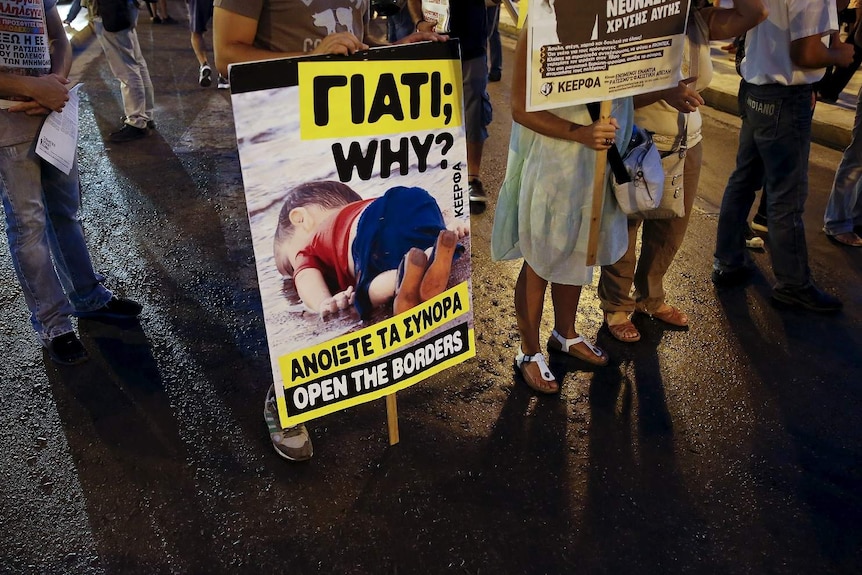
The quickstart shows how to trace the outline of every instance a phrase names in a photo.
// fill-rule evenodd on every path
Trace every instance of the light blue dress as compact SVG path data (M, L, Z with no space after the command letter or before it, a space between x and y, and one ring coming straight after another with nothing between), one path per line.
M494 260L524 259L540 277L554 283L569 285L583 285L592 282L593 266L586 266L586 255L591 217L593 180L597 152L578 143L544 136L513 122L505 177L497 202L492 235L492 256ZM628 243L627 220L613 196L610 180L612 174L608 168L596 265L614 264L626 251ZM633 107L631 97L613 101L611 116L621 125L615 141L627 146L633 123ZM577 105L552 111L559 117L581 125L593 123L586 105Z

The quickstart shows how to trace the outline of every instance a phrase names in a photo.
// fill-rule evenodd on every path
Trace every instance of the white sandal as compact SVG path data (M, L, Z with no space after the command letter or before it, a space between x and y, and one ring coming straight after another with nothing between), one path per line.
M556 330L552 330L551 336L548 341L547 346L549 351L556 351L564 353L593 365L600 366L607 365L609 360L607 354L601 349L591 343L581 336L570 339L565 338L559 334ZM592 354L586 354L573 347L579 343L584 343L590 350Z
M544 355L540 352L535 354L525 355L519 346L518 353L515 358L515 368L529 388L544 394L554 394L559 392L559 385L546 362ZM547 388L539 387L523 372L522 367L526 363L535 363L539 368L540 375L543 381L548 382L554 382L555 386L551 389Z

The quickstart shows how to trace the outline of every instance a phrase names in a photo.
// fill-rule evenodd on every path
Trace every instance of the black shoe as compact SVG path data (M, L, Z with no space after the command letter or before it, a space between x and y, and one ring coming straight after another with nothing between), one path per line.
M483 185L481 181L477 179L474 179L469 182L469 196L470 210L471 214L480 214L485 211L487 201L487 197L484 191Z
M837 95L818 93L817 98L818 101L830 104L836 104L838 100L838 96Z
M164 21L157 15L156 15L152 17L152 23L155 24L160 24Z
M782 306L796 307L800 307L810 311L821 313L832 313L841 310L843 305L839 299L823 291L813 283L803 288L774 288L771 298L773 302Z
M74 332L69 332L44 342L43 343L50 357L55 363L63 365L74 365L82 363L89 359L88 353Z
M501 71L495 70L491 70L493 71L489 72L488 79L489 82L497 82L501 80Z
M162 19L162 24L174 24L178 21L170 16L168 16Z
M98 318L121 319L130 319L138 316L142 310L142 305L130 299L112 296L111 300L101 307L94 310L84 311L77 311L72 314L79 318Z
M724 270L714 269L711 278L714 285L721 288L728 288L742 285L747 282L754 270L746 265L738 268Z
M129 124L125 124L120 130L114 132L109 135L109 141L116 143L122 143L146 137L149 132L147 128L138 128Z

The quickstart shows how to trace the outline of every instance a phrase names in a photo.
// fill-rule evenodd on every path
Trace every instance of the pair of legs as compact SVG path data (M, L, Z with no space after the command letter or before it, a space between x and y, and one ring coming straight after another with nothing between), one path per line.
M96 20L93 25L111 71L120 83L125 119L126 124L142 130L147 129L148 121L153 120L154 104L154 91L147 64L142 54L135 26L119 32L110 32L105 30L100 20ZM137 21L138 10L132 6L131 11L132 23Z
M857 99L857 106L851 141L844 153L836 173L824 216L824 229L825 233L851 246L857 246L861 243L855 230L862 226L862 105L862 89L860 89Z
M740 109L743 114L736 168L729 179L722 202L718 224L714 267L720 274L742 269L749 264L745 244L747 220L757 189L763 187L766 193L770 254L778 288L803 288L811 283L810 271L802 217L808 190L808 161L810 146L812 112L811 107L812 86L751 85L742 80L739 92Z
M112 298L111 292L102 285L103 278L94 271L79 217L80 192L77 163L68 175L34 155L31 142L0 148L0 190L7 223L6 232L13 265L31 315L31 323L39 339L46 344L54 338L73 332L70 316L77 311L84 312L101 308Z
M462 71L464 91L466 142L469 194L471 213L477 214L483 212L486 206L487 198L480 177L484 142L488 136L487 127L492 120L492 108L487 89L488 74L487 69L487 59L484 53L482 56L462 61Z
M369 286L369 298L373 306L382 305L391 300L393 304L393 314L398 314L408 310L442 293L447 287L458 240L468 234L466 228L440 230L435 246L426 250L411 248L405 256L399 269L386 271L376 277Z
M614 264L602 267L598 288L598 293L607 323L613 336L622 341L631 342L639 340L641 336L628 318L632 312L639 311L676 325L688 325L688 317L665 302L663 280L683 241L698 188L703 152L702 142L686 150L683 181L685 216L663 219L629 219L628 224L628 248L622 258ZM641 252L637 254L637 233L642 228Z
M582 286L552 283L539 276L525 260L515 285L514 301L522 354L528 358L541 356L541 349L539 332L547 286L551 283L551 293L554 315L554 332L566 340L580 340L566 346L562 351L598 365L607 363L606 355L595 347L580 339L575 327L575 322ZM537 391L545 393L553 393L559 390L559 384L552 376L548 379L544 362L532 361L528 359L520 363L519 368L528 385Z
M208 62L208 49L204 35L207 30L207 25L213 17L213 0L189 0L188 5L188 12L190 31L190 42L200 69L199 82L200 87L209 87L212 82L212 69ZM219 87L223 87L224 83L219 75Z
M173 20L168 11L167 6L167 0L159 0L156 2L152 2L149 4L154 4L154 7L150 7L152 11L154 20L158 18L163 22L172 22Z

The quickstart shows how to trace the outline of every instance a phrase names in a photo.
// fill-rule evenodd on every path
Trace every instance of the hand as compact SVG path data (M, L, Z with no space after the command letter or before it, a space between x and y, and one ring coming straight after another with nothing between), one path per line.
M616 132L619 128L619 124L615 118L611 117L606 121L600 119L587 126L581 126L578 130L581 134L577 140L588 147L598 151L605 151L614 145Z
M850 66L853 60L854 52L854 48L852 44L842 42L839 42L828 49L833 57L834 65L836 66L845 68Z
M354 287L350 286L347 289L332 296L322 301L319 307L319 312L322 318L330 314L334 314L341 310L348 309L353 303L355 299Z
M361 41L355 36L348 32L338 32L326 36L312 52L314 54L331 54L350 55L358 51L366 50L370 47Z
M52 110L32 100L15 105L7 109L8 112L12 112L23 113L29 116L37 116L50 114Z
M54 73L43 76L35 77L28 77L27 91L26 95L34 102L45 109L60 112L69 98L67 86L69 79ZM29 102L9 108L9 112L24 112L34 116L36 108Z
M397 41L393 44L406 44L424 41L431 41L440 42L447 41L450 37L431 31L416 31Z
M704 105L705 102L700 94L689 85L696 81L697 77L689 77L679 82L677 86L664 91L662 94L665 101L671 106L683 113L689 113L695 111L699 106Z

